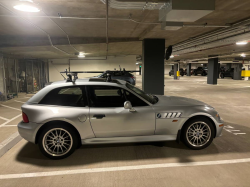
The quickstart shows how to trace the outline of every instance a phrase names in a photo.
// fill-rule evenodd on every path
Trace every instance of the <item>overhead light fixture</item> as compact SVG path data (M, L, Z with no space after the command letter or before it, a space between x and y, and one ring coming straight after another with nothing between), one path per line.
M171 55L170 58L174 58L174 55Z
M24 2L28 2L33 3L33 0L20 0L18 1Z
M244 54L239 55L242 57L246 57L246 54L242 53Z
M84 58L85 56L86 55L82 52L79 52L78 57L80 58Z
M236 42L237 45L245 45L249 43L246 41L239 41L241 42Z
M140 63L135 63L138 65Z
M22 5L18 5L14 6L14 9L25 12L31 12L35 13L36 12L41 12L39 11L41 10L36 7L24 4L20 4Z

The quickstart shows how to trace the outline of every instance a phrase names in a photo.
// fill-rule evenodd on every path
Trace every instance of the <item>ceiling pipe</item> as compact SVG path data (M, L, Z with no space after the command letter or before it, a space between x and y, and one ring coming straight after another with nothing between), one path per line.
M177 43L179 44L174 45L174 51L176 48L180 48L184 46L191 45L197 45L197 42L201 42L209 38L210 37L218 37L218 35L224 35L229 33L229 34L233 32L244 31L245 29L249 29L250 19L248 19L243 21L242 21L238 23L232 25L227 28L222 29L218 30L202 35L195 37L191 39L189 39L183 42Z
M56 25L66 36L70 47L72 47L76 52L80 53L80 51L78 51L72 44L71 46L71 42L69 36L59 25L60 24L58 24L47 15L42 9L43 8L40 8L42 12L46 15L48 19ZM39 7L39 4L37 4L35 5Z
M75 17L66 17L60 16L62 17L54 16L32 16L32 18L43 18L60 19L66 19L83 20L106 20L106 18L93 18ZM118 21L131 21L135 23L142 24L156 25L160 25L162 23L160 22L143 22L135 20L131 18L108 18L109 20ZM205 24L199 25L185 25L184 23L183 27L189 27L196 28L194 27L201 28L227 28L232 26L228 26L212 25L203 25ZM0 17L4 17L25 18L30 18L29 16L25 16L9 15L0 15Z
M65 54L70 55L70 54L63 50L58 48L59 47L54 46L52 40L51 41L51 36L44 30L29 20L28 20L24 18L20 18L22 19L30 24L37 29L43 32L48 38L49 42L51 46L52 47L61 52ZM17 14L6 7L0 2L0 6L13 14L17 15Z
M108 0L106 0L106 59L107 59L109 48L109 31L108 33L109 19L108 15L109 11L108 13L109 8L109 4Z

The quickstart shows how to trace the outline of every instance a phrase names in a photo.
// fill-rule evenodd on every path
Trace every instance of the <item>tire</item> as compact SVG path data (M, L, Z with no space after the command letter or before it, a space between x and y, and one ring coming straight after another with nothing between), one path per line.
M204 117L198 117L188 121L188 122L183 128L181 132L182 136L182 139L185 145L191 149L195 150L199 150L203 149L207 147L212 143L213 139L215 136L215 130L213 125L210 120ZM203 129L196 133L195 132L199 128ZM198 138L198 144L196 141ZM207 137L204 136L208 135L207 136Z
M224 79L224 75L222 74L219 76L223 79Z
M79 139L77 133L74 129L67 125L63 124L53 124L46 126L39 135L38 140L38 145L41 152L48 158L56 160L65 158L71 155L79 145ZM55 138L61 137L61 140L57 139ZM46 146L51 145L50 149Z
M169 73L169 76L171 76L171 73Z

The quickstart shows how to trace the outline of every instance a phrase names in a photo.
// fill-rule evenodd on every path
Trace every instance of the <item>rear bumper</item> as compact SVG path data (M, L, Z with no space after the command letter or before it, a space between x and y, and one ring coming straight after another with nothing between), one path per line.
M21 136L22 137L26 140L30 142L35 143L36 137L36 135L38 131L42 124L32 123L33 122L26 123L20 122L18 125L18 131Z

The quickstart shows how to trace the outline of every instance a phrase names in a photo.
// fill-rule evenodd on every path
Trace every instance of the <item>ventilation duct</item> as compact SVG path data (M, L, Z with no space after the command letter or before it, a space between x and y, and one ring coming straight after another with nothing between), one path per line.
M207 15L215 10L215 0L170 0L169 3L165 3L163 7L162 6L159 12L159 21L176 22L194 22L203 17Z
M156 0L153 2L149 2L141 0L131 1L133 0L108 0L109 6L115 9L128 9L151 10L159 10L159 19L162 23L162 30L177 30L183 27L183 22L194 22L212 12L215 10L215 0ZM101 0L105 5L107 0Z
M113 0L108 0L108 3L111 8L118 9L130 9L151 10L160 9L168 3L164 3L170 1L168 0L155 0L154 2L150 2L142 1L138 0L137 2L131 1ZM106 0L100 0L105 4L106 4Z

